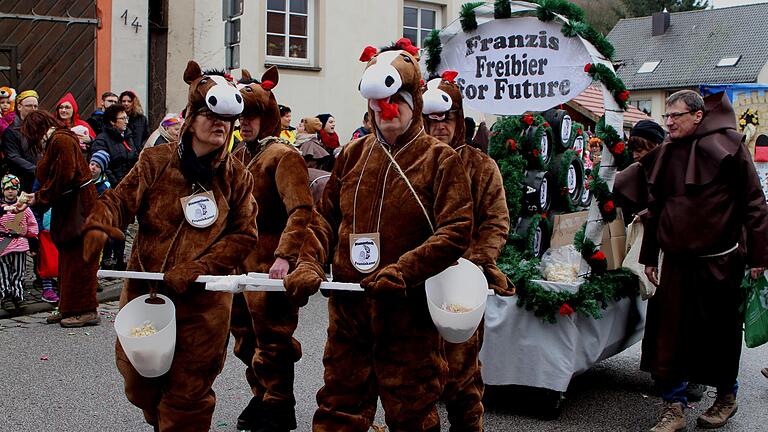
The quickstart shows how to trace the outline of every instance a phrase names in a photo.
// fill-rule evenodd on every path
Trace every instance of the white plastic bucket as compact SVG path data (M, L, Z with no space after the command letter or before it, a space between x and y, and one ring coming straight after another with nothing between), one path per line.
M157 297L164 300L165 304L150 304L145 302L150 296L146 294L135 298L123 307L116 316L114 326L121 345L129 360L140 375L149 378L158 377L167 373L171 366L174 355L176 338L176 330L175 307L172 301L166 296L157 293ZM131 336L131 330L137 327L141 327L147 320L158 330L155 334L142 337Z
M480 267L461 257L457 265L451 266L442 272L428 279L425 284L428 307L433 321L442 337L447 341L453 343L462 343L466 341L473 335L481 321L484 313L488 294L488 283ZM472 310L461 314L443 309L443 305L459 305Z

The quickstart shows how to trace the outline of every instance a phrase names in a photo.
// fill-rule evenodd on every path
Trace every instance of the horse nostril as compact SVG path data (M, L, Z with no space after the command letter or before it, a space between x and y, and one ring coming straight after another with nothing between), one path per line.
M242 103L242 98L240 94L236 94L235 96L236 100L238 103Z
M445 102L449 102L449 97L448 99L447 95L442 95L442 98Z
M214 96L210 96L208 99L208 103L212 106L216 106L217 102L217 98Z
M385 83L386 87L390 87L394 84L395 80L391 76L387 76L385 80Z

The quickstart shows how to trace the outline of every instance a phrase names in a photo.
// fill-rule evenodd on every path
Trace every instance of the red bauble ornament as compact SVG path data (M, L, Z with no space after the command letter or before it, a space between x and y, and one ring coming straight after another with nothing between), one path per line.
M522 121L528 125L528 126L532 125L534 120L532 115L525 115L522 117Z
M625 143L622 141L620 141L611 148L611 152L617 155L621 154L624 152L625 148Z
M597 261L603 261L607 260L607 258L605 254L601 251L596 251L590 258L590 260Z
M570 315L574 313L574 311L572 307L566 303L565 303L560 307L559 312L559 314L564 317Z
M517 148L516 143L514 139L511 138L507 140L508 147L510 151L515 152L517 151Z
M578 128L576 131L577 135L582 135L583 133L582 129Z
M593 64L589 63L584 66L584 72L589 73L591 69L592 65Z
M615 208L615 205L613 201L612 200L608 200L603 204L603 208L604 212L608 213L612 212Z
M630 92L626 90L619 93L618 97L620 101L625 102L629 99L630 93Z

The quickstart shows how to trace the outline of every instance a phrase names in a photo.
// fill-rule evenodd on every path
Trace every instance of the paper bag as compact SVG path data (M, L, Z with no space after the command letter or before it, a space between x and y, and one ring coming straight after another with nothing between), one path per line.
M626 255L626 231L621 212L619 209L617 217L613 222L606 224L603 231L602 244L600 250L606 255L608 263L607 270L614 270L620 268Z
M582 212L554 215L554 224L552 238L550 244L550 248L555 248L573 244L575 235L586 221L588 215L588 211L582 211Z

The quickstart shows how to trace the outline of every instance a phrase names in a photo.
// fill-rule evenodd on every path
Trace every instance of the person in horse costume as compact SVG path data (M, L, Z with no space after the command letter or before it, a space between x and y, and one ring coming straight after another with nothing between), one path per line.
M369 115L374 121L374 133L347 144L338 156L323 196L314 213L296 268L285 280L286 289L296 305L304 305L325 278L323 266L332 250L334 281L360 283L366 292L329 293L329 325L324 357L324 385L317 394L318 407L313 419L313 431L367 431L372 423L380 396L389 429L394 432L440 431L436 403L442 392L447 370L440 336L429 315L423 282L457 262L470 244L473 216L469 184L459 156L453 149L426 134L422 120L421 76L416 55L419 50L405 38L380 51L368 46L360 57L367 65L360 84L360 92L368 101Z
M97 260L109 233L112 237L136 218L138 222L138 230L127 267L131 271L164 272L163 282L127 280L120 298L121 307L142 294L163 293L175 303L177 330L175 352L170 370L159 378L144 378L132 366L118 341L116 345L117 366L125 381L125 392L130 402L142 409L146 420L156 431L167 432L209 431L215 405L215 395L211 387L223 367L226 355L232 297L230 293L205 291L202 284L194 283L197 277L205 274L230 275L257 244L256 205L252 195L253 179L243 165L228 153L227 148L233 125L243 108L242 98L235 85L218 71L203 72L197 63L190 61L183 76L189 88L185 122L178 142L146 149L141 154L138 162L116 189L108 190L97 202L85 225L84 255L87 261Z
M243 272L269 273L270 278L283 279L294 267L312 215L313 203L304 157L287 141L278 138L281 123L278 105L272 90L278 84L278 69L272 66L262 76L260 81L252 79L248 71L243 69L239 85L245 108L240 117L241 133L244 143L232 156L244 164L254 179L253 195L260 210L256 220L259 228L259 243L247 256L243 265ZM301 357L301 345L293 336L298 324L298 307L292 303L284 292L267 292L249 291L235 295L230 329L235 339L235 354L247 365L246 376L254 396L238 418L237 429L266 432L288 431L296 428L294 385L294 365Z
M454 71L446 71L441 76L429 80L424 88L422 109L427 133L452 147L460 156L469 179L473 203L474 224L471 245L463 257L482 268L490 286L500 295L514 295L514 286L509 285L506 277L496 266L496 261L507 239L510 223L501 174L494 160L466 142L464 117L461 90L454 80L458 74ZM482 399L484 387L480 372L479 353L482 341L482 324L474 334L468 341L460 344L445 343L445 352L449 367L449 378L442 397L445 403L452 431L483 431L483 408Z

